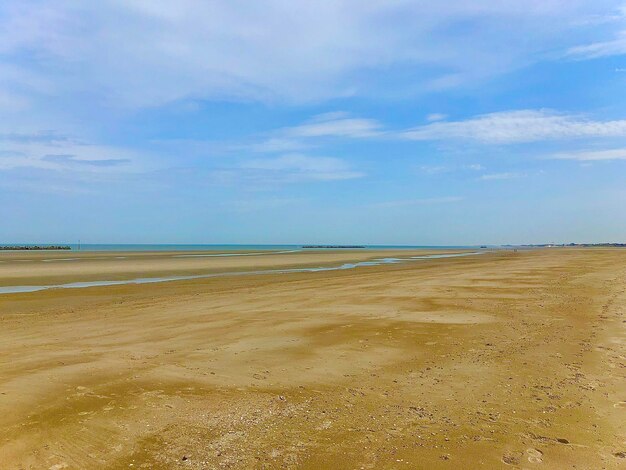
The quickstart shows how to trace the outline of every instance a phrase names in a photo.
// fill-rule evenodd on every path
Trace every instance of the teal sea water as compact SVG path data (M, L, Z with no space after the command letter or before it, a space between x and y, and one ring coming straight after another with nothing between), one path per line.
M58 245L70 246L72 251L186 251L225 251L256 250L260 251L269 250L302 250L304 245L255 244L148 244L80 244L55 243L21 244L17 243L11 244L0 244L3 246L13 246ZM475 249L479 246L430 246L388 245L365 245L365 248L356 248L373 250L378 249Z

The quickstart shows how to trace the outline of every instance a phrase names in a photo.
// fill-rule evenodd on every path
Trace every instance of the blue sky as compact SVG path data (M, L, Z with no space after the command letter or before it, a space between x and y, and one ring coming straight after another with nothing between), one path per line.
M626 3L622 1L532 0L523 2L502 0L448 1L196 1L103 0L98 2L7 0L0 3L0 242L163 243L349 243L430 245L626 241Z

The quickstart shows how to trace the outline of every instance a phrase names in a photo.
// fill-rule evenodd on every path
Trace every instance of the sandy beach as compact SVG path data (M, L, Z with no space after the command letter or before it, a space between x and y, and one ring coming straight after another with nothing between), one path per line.
M609 469L626 467L626 249L557 249L506 251L459 258L434 259L334 271L220 277L141 285L124 285L0 295L0 469L210 468L399 469L547 468ZM201 253L78 253L72 252L0 253L0 286L30 285L327 265L384 257L423 255L430 251L320 251L210 258Z

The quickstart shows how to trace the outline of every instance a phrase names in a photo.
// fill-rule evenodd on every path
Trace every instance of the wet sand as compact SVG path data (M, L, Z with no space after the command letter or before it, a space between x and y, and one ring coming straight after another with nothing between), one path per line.
M298 267L331 266L340 263L360 261L384 257L401 257L445 253L463 253L471 250L302 250L300 251L267 251L263 252L245 251L219 252L49 252L12 252L0 253L0 286L15 285L61 284L71 282L104 280L121 280L134 278L179 275L200 275L210 273Z
M312 468L622 468L626 461L626 249L549 249L524 252L499 252L473 257L441 259L340 271L202 279L154 284L54 290L0 296L0 468ZM374 252L308 252L224 258L178 258L170 254L108 253L72 261L73 253L0 253L0 285L34 284L178 274L358 261L382 255ZM385 251L384 256L409 255Z

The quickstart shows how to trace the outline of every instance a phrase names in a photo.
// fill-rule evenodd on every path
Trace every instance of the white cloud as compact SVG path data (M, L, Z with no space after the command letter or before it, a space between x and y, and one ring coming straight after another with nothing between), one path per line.
M331 112L318 115L299 125L278 129L270 133L270 137L255 143L230 145L232 150L249 150L260 153L280 153L301 151L319 144L321 139L328 138L369 138L383 135L382 126L378 121L373 119L355 118L344 112Z
M235 148L240 148L249 149L255 152L263 153L284 152L298 151L307 148L308 146L300 141L292 139L282 138L270 138L266 140L258 143L248 145L238 146Z
M452 167L440 165L435 166L431 165L423 165L419 167L420 171L426 174L431 175L446 173L454 170L454 167Z
M480 180L486 180L484 181L493 180L504 180L518 178L523 177L526 175L522 173L504 172L505 173L485 174L480 177Z
M621 31L616 38L608 41L597 42L581 46L574 47L569 49L568 54L572 56L576 56L589 59L626 54L626 31Z
M374 204L373 207L382 208L393 208L398 207L417 206L439 204L445 204L459 202L463 200L463 197L452 196L447 197L425 198L420 199L402 200L390 201L378 203Z
M28 101L25 97L17 95L7 91L0 90L0 110L3 110L4 112L11 111L18 111L26 109L28 106Z
M588 44L573 47L568 50L568 55L584 59L591 59L610 56L626 54L626 4L619 8L619 14L600 16L597 20L599 24L615 22L621 24L623 29L616 32L614 39L592 42Z
M51 132L37 132L35 133L18 133L0 134L0 170L8 170L20 168L28 168L46 170L76 171L94 173L111 173L144 171L153 167L157 162L153 156L149 158L141 153L130 149L86 143L69 137Z
M448 117L447 116L446 114L438 113L433 113L428 115L427 115L426 119L428 120L426 121L432 122L444 120Z
M467 164L469 165L453 166L444 166L442 165L438 166L424 165L419 167L420 171L426 174L433 175L452 172L465 170L476 171L482 170L485 168L479 164Z
M480 115L463 121L437 122L427 125L414 128L403 133L404 137L413 140L447 140L452 139L473 140L485 143L500 144L509 144L560 139L571 139L589 137L626 137L626 120L596 121L578 115L564 114L549 110L517 110Z
M340 159L329 157L315 157L298 154L290 154L274 158L254 159L243 162L240 167L245 170L253 170L257 172L261 172L262 176L270 179L275 178L292 182L306 180L319 180L323 181L353 179L364 176L363 173L352 170L347 163Z
M219 206L229 212L254 212L266 210L273 210L291 206L301 206L309 201L307 199L297 198L278 198L262 199L257 198L253 199L243 199L228 201L219 204Z
M284 129L283 131L286 135L303 138L320 137L345 137L358 138L371 137L380 134L381 125L375 120L350 117L347 113L336 112L334 113L328 113L316 116L307 122L301 125Z
M622 160L626 160L626 148L618 148L620 149L596 150L579 151L566 153L559 153L552 156L549 158L583 161L599 161Z
M82 2L67 0L6 0L0 4L0 53L22 71L44 81L44 92L58 96L95 93L101 101L128 106L155 106L185 98L306 101L366 94L374 88L377 79L396 67L414 66L420 73L397 85L412 91L461 85L492 77L541 59L543 53L554 50L554 42L572 44L567 39L575 22L605 14L608 0L589 2L585 0L475 0L471 2L436 2L336 0L307 1L271 0L253 3L243 0L204 1L200 0L141 0ZM1 86L27 97L33 91L14 80ZM514 21L516 28L502 28Z

